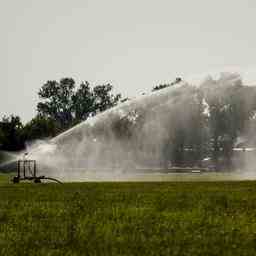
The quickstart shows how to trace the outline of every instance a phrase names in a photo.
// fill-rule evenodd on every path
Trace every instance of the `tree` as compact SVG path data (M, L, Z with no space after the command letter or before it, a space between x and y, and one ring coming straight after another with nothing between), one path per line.
M0 129L0 149L3 144L4 140L4 134L1 128Z
M2 145L1 147L3 150L12 151L20 150L24 148L24 140L23 131L22 133L23 126L21 122L20 117L12 115L8 117L3 117L1 122L0 123L0 128L2 135Z
M49 118L42 116L38 115L34 118L24 126L24 134L26 141L31 141L37 139L41 139L50 137L54 137L58 132L58 128L55 121Z
M72 99L74 95L75 81L71 78L64 78L59 81L61 82L53 81L47 81L42 87L39 92L40 99L43 99L43 102L39 102L37 106L38 112L39 114L44 116L50 118L54 119L64 129L69 128L73 122L73 114L72 116L73 103Z
M77 123L87 119L91 114L95 112L94 109L94 103L95 99L94 94L89 84L89 82L85 81L80 84L80 86L72 98L73 104L73 109L76 122Z
M94 114L98 113L96 112L101 112L106 110L116 105L118 105L117 104L121 98L121 94L119 94L115 95L111 93L113 89L113 86L110 84L103 85L105 84L101 85L99 85L93 88L94 104Z
M39 96L43 101L38 103L37 107L39 115L49 118L56 121L61 130L65 130L82 121L86 120L87 118L114 106L118 103L121 98L121 94L114 95L112 92L113 86L109 84L104 85L99 85L93 88L92 89L87 81L81 83L78 89L75 88L75 81L71 78L64 78L59 81L47 81L42 87L39 92Z

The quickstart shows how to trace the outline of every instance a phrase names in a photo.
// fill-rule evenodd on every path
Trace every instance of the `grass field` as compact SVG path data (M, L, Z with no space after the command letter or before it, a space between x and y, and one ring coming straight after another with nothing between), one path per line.
M161 255L256 255L256 182L251 181L213 182L129 182L103 183L67 183L63 185L53 184L8 184L8 176L0 176L0 255Z

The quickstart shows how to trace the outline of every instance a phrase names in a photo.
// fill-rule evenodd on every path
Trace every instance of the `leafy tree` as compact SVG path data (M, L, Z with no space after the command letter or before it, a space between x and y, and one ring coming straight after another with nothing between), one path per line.
M43 101L38 103L37 107L39 115L49 118L56 121L58 126L63 130L69 128L75 124L85 120L90 116L92 116L96 114L114 106L118 103L121 98L121 94L114 95L112 92L113 86L109 84L103 85L99 85L93 88L92 89L87 81L81 83L78 89L76 91L75 85L75 81L71 78L62 78L59 82L55 81L47 81L42 87L39 92L39 96Z
M61 82L53 81L47 81L42 87L39 92L39 97L44 101L37 104L38 113L46 117L51 118L57 121L62 128L65 129L69 127L73 122L73 114L72 116L73 103L72 99L74 95L75 81L71 78L64 78L59 81Z
M114 95L112 92L113 86L109 84L103 85L99 85L93 88L92 89L87 81L81 84L76 92L73 97L73 105L74 115L77 123L86 120L89 116L93 116L98 113L106 110L118 104L121 98L121 94Z
M90 83L86 81L81 83L78 89L72 98L73 104L73 108L75 119L77 123L87 119L91 114L95 112L94 109L94 103L95 99L94 94L89 84Z
M3 144L4 140L4 134L1 128L0 129L0 149Z
M0 128L2 135L2 149L5 150L11 151L20 150L24 148L24 137L22 132L23 126L21 122L20 117L12 115L8 117L5 116L0 123Z
M98 113L96 112L101 112L106 110L116 105L118 105L117 104L121 98L121 94L119 94L115 95L111 93L113 89L113 87L111 84L108 84L104 85L99 85L93 88L94 104L94 114Z
M55 121L49 118L42 116L38 115L26 124L23 131L25 135L26 141L29 141L37 139L41 139L49 137L54 137L58 132L58 128Z

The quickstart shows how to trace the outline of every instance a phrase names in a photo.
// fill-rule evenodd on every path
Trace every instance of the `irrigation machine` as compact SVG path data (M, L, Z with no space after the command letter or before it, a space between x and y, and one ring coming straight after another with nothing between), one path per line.
M62 184L60 181L54 178L43 176L38 176L37 173L37 165L36 160L30 160L25 159L21 160L18 160L17 165L17 175L12 179L13 183L18 183L21 181L32 181L35 183L41 183L42 180L49 180ZM25 156L27 155L26 153Z

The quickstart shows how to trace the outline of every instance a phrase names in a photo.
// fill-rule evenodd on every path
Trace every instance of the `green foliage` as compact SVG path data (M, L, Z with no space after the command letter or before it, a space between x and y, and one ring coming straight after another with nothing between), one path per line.
M0 185L0 255L138 255L256 255L255 241L256 223L255 219L256 189L255 182L211 182L205 183L195 182L173 183L84 183L57 185L53 184L44 184L38 185L30 184L8 185Z
M25 141L30 141L36 139L41 139L55 136L59 133L69 128L82 121L86 120L89 116L93 116L98 113L106 110L118 104L121 98L121 94L113 94L113 86L109 84L98 85L92 88L87 81L81 83L77 89L73 78L62 78L59 82L55 81L47 81L41 88L38 94L41 100L37 105L38 114L24 126L22 124L18 116L14 116L4 117L0 123L0 149L14 151L23 149Z
M72 97L74 96L75 82L72 78L64 78L59 81L61 82L53 81L48 81L43 85L38 94L40 98L45 101L38 103L37 107L39 114L43 115L54 120L60 124L63 129L67 129L71 125L73 120L72 111L73 106Z
M85 120L89 117L91 113L94 113L94 104L95 98L92 90L89 84L89 82L85 81L80 84L80 86L77 91L73 96L72 101L73 99L73 108L76 121L76 122L80 122L81 120Z
M49 118L39 115L38 115L26 124L23 131L25 135L26 141L29 141L37 139L42 139L50 137L53 137L58 133L59 129L55 121Z
M91 88L87 81L81 83L76 91L75 82L72 78L64 78L59 81L47 81L42 87L39 92L39 96L43 101L38 103L37 107L39 115L55 120L62 131L78 123L87 119L87 118L114 106L118 103L121 98L121 94L114 95L112 92L113 86L109 84L99 85Z
M3 133L2 128L0 128L0 147L1 147L4 141L4 131Z
M114 106L118 103L121 98L121 94L117 94L117 95L112 94L113 87L111 84L108 84L104 85L99 85L93 88L94 102L94 113L101 112L106 110Z
M1 139L0 137L1 143L1 149L4 150L10 151L15 150L19 150L23 148L24 146L23 126L19 117L17 116L12 115L8 117L3 117L1 122L0 123L0 133Z

